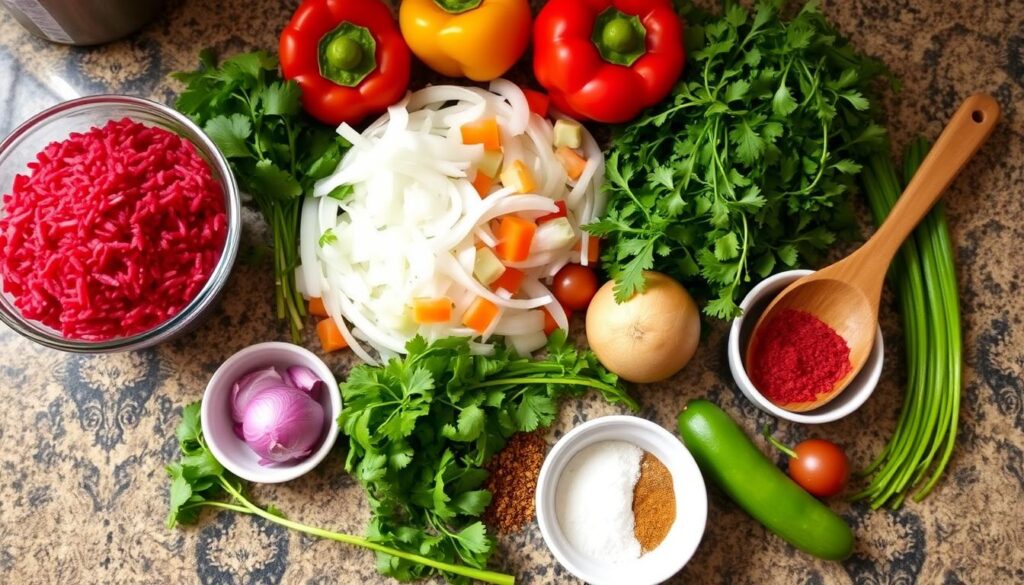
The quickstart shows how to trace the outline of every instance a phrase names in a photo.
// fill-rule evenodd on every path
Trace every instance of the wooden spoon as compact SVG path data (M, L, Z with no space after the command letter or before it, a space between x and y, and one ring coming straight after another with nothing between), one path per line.
M885 221L868 241L845 259L795 281L782 291L766 308L752 332L745 359L748 372L752 371L753 357L758 351L759 331L763 325L787 309L810 313L831 327L845 340L850 349L851 372L836 382L830 391L820 394L812 401L776 405L794 412L808 411L825 404L841 393L863 367L872 349L876 331L881 291L887 270L898 249L992 132L1000 116L1000 108L991 96L979 94L968 98L955 113Z

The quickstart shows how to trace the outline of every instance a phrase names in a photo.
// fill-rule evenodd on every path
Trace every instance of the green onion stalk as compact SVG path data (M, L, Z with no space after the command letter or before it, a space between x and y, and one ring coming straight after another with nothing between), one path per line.
M853 500L868 500L874 509L887 505L897 509L913 490L913 501L922 501L937 484L951 457L956 437L962 381L962 354L960 312L952 247L944 207L940 202L925 218L902 247L889 272L889 279L896 291L902 316L906 343L907 390L894 434L879 456L859 475L870 478L868 485L853 496ZM864 191L876 225L880 225L894 206L902 191L900 180L888 154L875 154L861 175ZM930 148L926 140L919 138L910 145L904 159L903 184L909 183Z

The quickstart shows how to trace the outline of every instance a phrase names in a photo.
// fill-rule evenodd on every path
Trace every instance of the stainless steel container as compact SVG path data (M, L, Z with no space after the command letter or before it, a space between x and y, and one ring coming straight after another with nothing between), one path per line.
M0 5L4 6L20 24L35 35L56 43L75 45L96 45L117 39L136 31L156 16L164 4L164 0L0 0Z

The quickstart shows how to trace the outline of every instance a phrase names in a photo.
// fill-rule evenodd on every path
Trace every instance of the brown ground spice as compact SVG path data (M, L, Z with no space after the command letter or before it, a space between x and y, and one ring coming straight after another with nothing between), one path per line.
M645 452L642 459L640 476L634 488L634 496L632 505L635 521L634 533L644 552L649 552L657 548L666 537L676 518L676 502L672 477L670 473L662 462L649 452Z
M540 471L548 446L545 440L537 433L518 433L511 437L503 450L496 454L487 465L490 475L484 486L493 494L492 500L484 515L485 522L500 533L510 533L517 532L535 518L535 492Z

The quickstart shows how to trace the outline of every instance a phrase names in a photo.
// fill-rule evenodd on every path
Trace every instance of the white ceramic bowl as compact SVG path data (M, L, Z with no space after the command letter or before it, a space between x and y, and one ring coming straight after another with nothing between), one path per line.
M835 398L818 408L800 413L789 411L774 404L758 391L747 374L744 364L744 358L751 331L764 310L773 298L787 286L797 279L814 271L808 270L793 270L776 274L762 281L747 294L740 306L743 312L731 325L728 342L728 361L733 378L744 395L762 410L783 419L806 424L818 424L838 420L857 410L873 392L880 377L883 363L884 349L881 328L877 330L873 348L863 368L844 390Z
M343 406L337 382L329 367L313 353L297 345L279 342L266 342L244 348L227 359L217 370L207 385L201 405L201 426L208 446L215 457L228 471L245 480L260 483L278 483L295 479L316 467L327 455L336 441L339 430L337 420ZM300 461L264 466L258 464L259 456L234 433L230 402L233 383L241 376L252 371L271 366L284 370L291 366L304 366L309 368L326 384L319 399L325 413L324 430L319 448Z
M692 456L677 437L653 422L633 416L607 416L587 422L574 428L557 442L544 461L538 480L536 507L538 522L544 541L560 564L577 577L592 585L653 585L664 582L682 569L696 551L704 533L707 511L707 495L702 475ZM631 443L656 456L667 468L672 475L677 505L676 519L664 541L654 550L635 560L612 563L582 555L568 542L559 524L556 508L556 494L558 482L565 467L579 451L588 446L601 441L623 441Z

